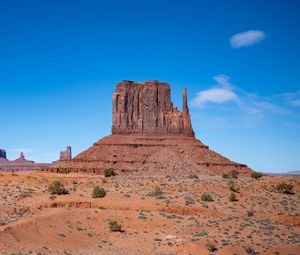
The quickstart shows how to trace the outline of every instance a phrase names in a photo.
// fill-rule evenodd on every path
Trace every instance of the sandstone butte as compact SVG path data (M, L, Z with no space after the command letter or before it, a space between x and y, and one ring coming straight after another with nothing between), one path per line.
M176 175L196 173L222 174L233 169L237 170L240 174L245 175L249 174L252 170L244 164L236 163L211 150L199 140L195 139L195 134L191 124L191 119L187 102L187 92L185 88L183 91L183 107L181 111L174 107L170 97L171 91L169 84L157 81L135 82L126 80L117 84L112 97L113 110L112 115L112 134L99 140L89 148L72 159L61 160L42 170L53 172L83 172L101 174L105 168L111 168L120 174L126 173L145 174L163 174Z
M33 161L27 160L25 157L23 152L21 152L19 158L15 159L16 160L9 161L6 157L6 152L4 149L0 149L0 172L4 172L9 171L11 172L16 171L37 171L49 166L49 164L45 163L36 163Z

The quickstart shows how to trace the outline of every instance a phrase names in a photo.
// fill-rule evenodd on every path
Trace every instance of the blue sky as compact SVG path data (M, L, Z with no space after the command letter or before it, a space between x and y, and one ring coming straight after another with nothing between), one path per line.
M0 5L0 101L1 108L0 129L0 148L5 148L10 159L16 158L22 149L28 158L41 162L56 160L60 151L68 145L72 146L75 155L110 133L111 121L111 97L116 83L125 79L141 81L154 79L169 82L172 87L172 101L181 108L182 89L187 86L193 126L197 137L211 148L236 161L246 163L255 170L278 172L290 170L300 170L300 113L300 1L235 1L175 0L145 1L62 1L2 1Z

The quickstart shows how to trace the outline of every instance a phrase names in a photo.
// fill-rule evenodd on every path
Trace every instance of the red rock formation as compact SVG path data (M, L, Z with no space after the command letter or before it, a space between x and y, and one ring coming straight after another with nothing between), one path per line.
M0 171L32 171L41 170L41 169L49 166L49 164L43 163L35 163L34 161L26 160L24 155L22 151L20 154L20 157L15 160L10 161L6 159L2 158L0 158Z
M117 85L112 98L113 99L112 132L114 134L150 134L161 135L172 134L190 136L194 137L194 132L191 125L189 110L187 104L187 97L186 90L184 90L183 97L183 112L178 111L178 109L173 107L170 97L170 88L169 84L156 81L149 81L140 83L136 83L132 81L123 81Z
M5 159L6 159L6 150L2 149L0 149L0 158Z
M66 150L65 151L61 151L60 154L60 160L71 160L72 158L71 150L71 146L67 146Z
M117 85L113 97L113 102L112 135L101 139L87 150L81 153L71 160L67 161L60 161L53 163L50 167L44 170L55 172L79 172L102 173L105 168L110 167L121 173L170 174L186 174L194 172L222 174L230 170L235 169L239 171L243 174L248 174L251 170L246 165L235 163L215 152L211 150L194 137L187 101L187 93L185 88L183 92L183 108L182 112L178 111L173 105L170 99L170 87L167 83L163 83L156 81L151 81L140 83L129 81L123 81Z

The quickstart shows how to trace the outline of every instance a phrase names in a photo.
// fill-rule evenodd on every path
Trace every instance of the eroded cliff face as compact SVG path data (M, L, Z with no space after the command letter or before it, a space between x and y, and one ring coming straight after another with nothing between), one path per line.
M117 84L113 97L112 134L156 134L171 135L173 134L194 137L194 132L191 125L191 121L189 111L187 104L187 94L185 89L183 93L183 111L181 112L175 107L173 107L170 96L170 87L168 83L164 83L157 81L149 81L137 83L132 81L123 81Z
M193 172L198 173L223 174L233 169L237 169L241 175L248 175L252 170L245 165L233 162L212 150L194 137L194 132L192 128L190 115L187 103L187 93L185 88L183 92L183 106L181 111L174 107L171 101L169 84L156 81L150 81L138 83L131 81L121 81L116 87L113 96L112 134L101 139L92 146L75 157L69 160L60 160L55 162L49 167L42 170L62 173L75 172L84 172L102 174L104 169L108 168L112 168L119 174L134 174L185 175Z

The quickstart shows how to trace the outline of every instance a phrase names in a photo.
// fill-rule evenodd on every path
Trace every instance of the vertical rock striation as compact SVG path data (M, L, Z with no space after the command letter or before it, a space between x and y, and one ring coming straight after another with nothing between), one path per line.
M183 110L181 113L177 107L173 107L170 96L170 87L168 83L164 83L157 81L148 81L139 83L131 81L123 81L117 84L112 100L113 102L112 129L112 134L142 134L171 135L173 134L194 137L194 132L191 125L191 121L189 111L187 104L187 94L185 89L183 93Z

